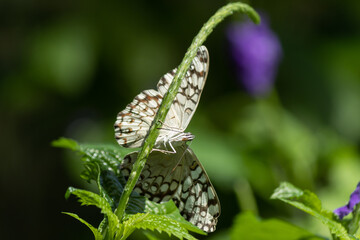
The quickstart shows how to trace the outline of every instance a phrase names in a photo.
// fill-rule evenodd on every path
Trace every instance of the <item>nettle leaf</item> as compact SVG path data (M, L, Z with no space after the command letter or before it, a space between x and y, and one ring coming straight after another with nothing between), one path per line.
M302 239L315 240L325 239L320 237L316 236L304 229L295 226L286 222L276 219L272 219L261 221L251 212L246 212L236 216L234 224L231 229L230 233L231 239L237 240L238 239L256 240L260 239L265 240L271 240L275 239L280 240L298 240Z
M297 208L306 212L320 220L324 224L329 227L331 233L335 235L340 239L344 239L348 240L352 239L348 234L344 226L337 222L335 216L331 211L323 209L321 205L321 202L315 194L307 190L303 191L297 188L291 184L284 181L274 192L270 199L278 199L287 203Z
M98 174L98 165L101 171L110 170L119 175L118 165L122 162L123 156L132 151L134 151L119 146L108 144L100 144L96 145L92 144L80 144L75 141L71 139L64 138L60 138L60 139L53 141L52 145L56 147L60 147L70 149L78 152L84 156L82 158L85 164L85 169L81 175L81 177L88 181L92 180L96 181Z
M164 232L168 234L169 236L173 235L180 239L186 238L187 239L195 240L196 238L189 234L186 228L182 227L180 223L166 216L162 215L158 215L147 213L137 213L139 214L131 215L124 223L124 236L127 237L136 229L148 229L153 231L156 230L161 233Z
M104 198L109 202L113 211L115 210L118 205L121 195L123 191L123 187L126 183L124 178L116 176L114 172L106 170L108 171L102 171L99 178L100 183L99 185ZM133 191L130 197L126 210L127 215L128 214L144 213L145 209L146 198L141 196L137 193Z
M154 214L159 215L163 215L176 221L183 227L188 230L199 234L206 235L208 235L206 233L183 218L180 213L174 202L171 200L167 202L159 204L146 200L145 212Z
M130 150L114 145L107 145L101 144L97 145L87 144L80 144L71 139L61 138L52 142L52 146L67 148L78 152L83 155L83 159L85 164L85 170L82 174L83 178L88 181L93 180L97 182L100 191L100 195L107 200L113 211L117 206L121 195L123 191L123 187L126 183L125 179L122 177L118 167L124 157ZM133 214L141 212L144 212L145 206L145 198L134 192L131 195L126 211L127 214Z
M112 211L110 204L108 203L106 199L95 193L93 193L89 191L78 189L71 187L69 187L65 195L66 200L71 194L72 194L78 197L81 204L82 205L91 205L100 208L102 213L105 214L108 220L109 227L108 229L110 236L115 236L116 230L120 229L120 223L117 217Z
M140 213L133 215L128 215L127 219L124 223L124 232L123 238L125 238L131 234L135 229L148 229L153 231L156 230L161 233L164 232L168 234L169 236L173 235L180 239L186 238L187 239L197 239L189 234L188 230L200 234L205 235L207 234L187 221L181 216L173 201L168 202L159 204L146 200L145 213Z
M76 214L71 213L67 212L63 212L63 214L66 214L78 220L87 226L92 232L95 238L95 240L103 240L102 234L100 233L101 232L83 219L81 218Z

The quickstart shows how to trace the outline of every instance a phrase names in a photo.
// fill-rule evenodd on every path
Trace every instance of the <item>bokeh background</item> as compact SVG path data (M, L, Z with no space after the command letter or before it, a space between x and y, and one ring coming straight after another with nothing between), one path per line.
M65 211L75 212L95 226L102 218L97 208L81 207L74 198L65 201L64 194L68 186L93 189L78 176L82 167L79 156L50 146L51 141L63 136L82 142L115 144L113 126L117 114L142 90L154 87L162 75L179 64L192 39L206 20L227 1L190 0L174 1L41 1L3 0L0 5L0 77L1 214L0 231L3 239L92 239L92 233L83 225L60 212ZM209 237L224 240L236 214L245 210L251 210L266 219L274 217L290 221L313 232L328 236L327 230L304 214L277 201L269 200L271 194L281 181L289 181L299 187L310 189L318 194L326 208L334 209L344 204L360 179L360 64L360 1L353 0L335 1L308 0L278 1L254 0L249 3L266 16L269 28L277 37L281 45L281 56L275 70L274 84L266 93L254 96L242 83L236 64L231 57L232 49L227 33L229 25L247 19L238 14L229 18L218 26L205 43L210 53L210 71L200 104L188 129L197 136L191 146L206 169L216 189L222 204L222 212L216 232Z

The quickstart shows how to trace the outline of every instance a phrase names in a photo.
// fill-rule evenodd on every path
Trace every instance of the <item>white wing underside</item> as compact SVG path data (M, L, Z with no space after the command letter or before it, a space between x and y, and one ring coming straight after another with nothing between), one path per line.
M167 91L173 79L177 69L174 69L161 78L157 85L158 91L152 89L144 91L137 95L131 103L122 111L118 115L115 124L115 137L120 145L127 147L140 147L150 127L164 95ZM201 46L198 50L197 54L186 73L185 78L182 80L180 88L163 124L163 128L160 132L158 140L167 139L171 139L171 136L180 132L184 132L190 121L197 107L203 88L205 84L209 66L209 55L205 46ZM156 145L161 144L157 141Z

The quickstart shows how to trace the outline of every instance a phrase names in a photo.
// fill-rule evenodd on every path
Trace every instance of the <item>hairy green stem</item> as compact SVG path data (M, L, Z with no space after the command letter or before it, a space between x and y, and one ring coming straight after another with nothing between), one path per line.
M159 134L159 129L164 121L172 103L176 95L181 84L181 82L192 61L196 55L198 47L202 45L206 39L216 26L218 24L226 17L238 11L245 13L256 23L260 23L260 18L256 11L246 4L238 2L228 4L218 10L203 26L198 34L193 40L184 57L180 65L168 90L163 99L160 107L149 130L148 134L145 140L137 159L134 164L129 178L119 202L118 208L116 209L115 213L121 221L123 217L130 195L137 182L141 172L154 145Z

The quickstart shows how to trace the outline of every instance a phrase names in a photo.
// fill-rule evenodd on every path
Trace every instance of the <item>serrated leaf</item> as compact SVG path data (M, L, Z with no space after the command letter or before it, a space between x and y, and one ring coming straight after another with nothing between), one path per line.
M104 198L97 194L93 193L89 191L78 189L71 187L69 187L66 193L65 197L68 198L70 194L72 194L78 197L80 202L81 202L81 205L90 205L95 206L101 209L101 212L107 216L108 220L109 228L108 227L110 236L115 236L115 232L119 229L120 229L120 224L119 220L115 214L113 213L110 205L105 198Z
M280 187L276 189L275 190L271 197L273 199L281 199L279 198L286 199L301 199L301 200L304 204L305 205L310 207L315 210L320 211L322 210L321 202L315 194L307 190L303 191L295 187L291 184L286 182L282 182L284 183L281 183Z
M100 170L103 171L109 170L115 173L119 174L118 166L122 161L124 155L117 149L110 145L93 145L81 144L79 152L83 154L82 160L84 161L85 165L85 170L81 176L87 180L96 180L98 175L98 170L96 165L100 166Z
M120 177L118 177L111 171L102 171L100 177L100 187L104 196L111 205L113 212L118 205L119 200L123 191L123 187L125 184L125 180L121 181ZM132 193L125 211L128 214L144 213L146 198L141 196L137 192L132 192Z
M66 214L78 220L87 226L92 232L95 238L95 240L103 240L102 234L94 227L86 221L78 216L77 214L67 212L63 212L63 214Z
M242 239L251 240L274 240L272 239L281 240L299 240L303 239L312 240L316 240L325 239L314 235L306 230L295 226L280 220L272 219L261 221L254 215L250 212L246 212L236 216L234 224L231 229L230 235L232 240Z
M113 172L108 170L104 171L100 171L99 173L97 182L101 196L105 198L110 205L113 211L114 211L116 207L121 195L123 191L123 187L119 182L117 178Z
M348 240L352 239L348 234L346 230L343 225L336 221L334 216L332 212L324 209L321 206L321 202L315 194L307 190L303 191L297 188L291 184L284 182L276 189L270 199L278 199L287 203L303 211L304 211L320 220L324 224L329 227L331 233L335 235L340 239L344 239Z
M148 229L153 231L156 230L161 233L164 232L170 236L172 235L180 239L187 238L185 239L196 240L196 238L189 234L186 228L185 228L177 221L167 216L163 215L159 215L148 213L139 213L131 216L124 222L124 235L122 239L124 239L130 235L135 229Z
M159 204L146 200L145 211L147 213L140 213L132 215L127 215L127 219L124 222L124 228L122 240L130 235L135 229L148 229L152 231L156 230L161 233L166 232L169 236L173 235L181 239L185 238L188 239L196 239L190 235L188 231L196 232L196 233L205 235L207 234L187 221L181 216L175 204L171 201L164 203Z
M96 181L98 174L98 165L101 171L108 170L112 171L118 175L119 170L118 169L119 164L121 163L124 156L131 151L134 151L122 147L110 144L80 144L75 141L71 139L63 138L53 141L52 144L53 146L58 147L67 148L78 152L83 155L82 159L85 164L85 169L81 176L83 178L88 181L92 180Z
M172 200L169 201L164 203L159 204L146 200L145 212L154 214L159 215L163 215L176 221L183 227L188 230L199 234L206 235L208 235L206 233L183 218L180 213L178 209Z

